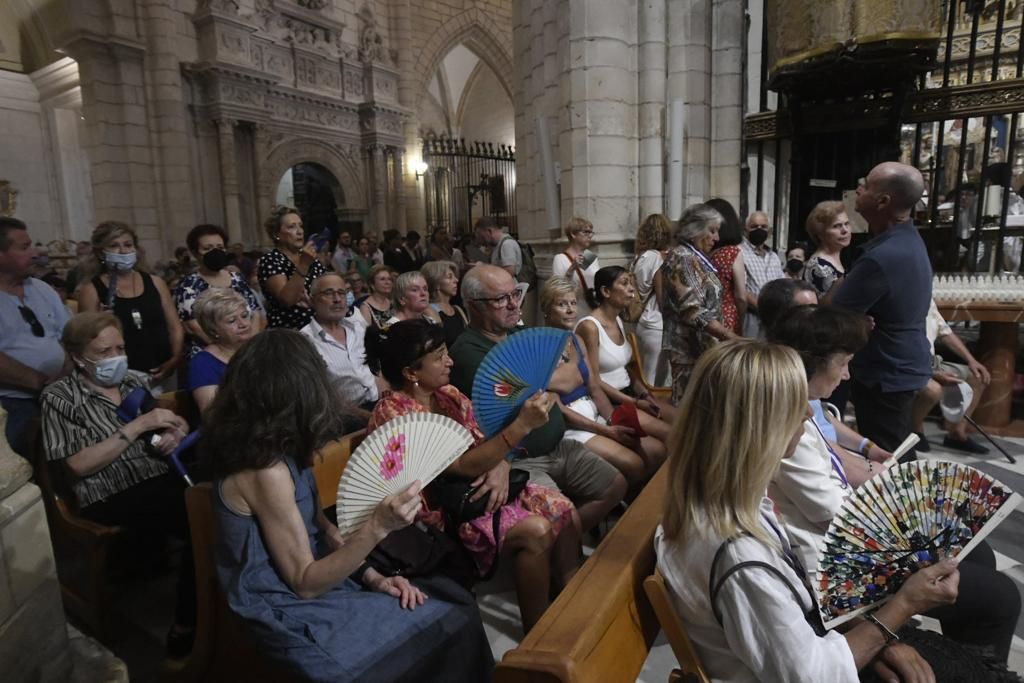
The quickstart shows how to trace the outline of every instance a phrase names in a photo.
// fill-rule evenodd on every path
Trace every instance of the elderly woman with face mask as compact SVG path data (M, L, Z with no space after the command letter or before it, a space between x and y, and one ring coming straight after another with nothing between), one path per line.
M161 277L149 273L139 258L137 233L127 224L109 221L96 226L91 237L95 257L100 265L100 272L89 281L82 284L79 291L79 310L83 312L111 310L121 322L127 353L129 368L150 374L153 381L159 383L171 375L183 357L184 333L168 287Z
M62 464L69 478L79 515L100 524L141 528L148 534L156 531L189 541L182 482L169 466L166 457L186 434L188 426L180 416L159 407L126 422L118 414L125 398L136 389L148 387L148 375L129 369L121 323L112 312L84 312L70 319L63 332L62 342L74 364L74 372L46 388L41 397L44 448L50 462ZM168 637L168 654L181 656L189 652L195 619L195 596L190 549L181 559L175 624Z

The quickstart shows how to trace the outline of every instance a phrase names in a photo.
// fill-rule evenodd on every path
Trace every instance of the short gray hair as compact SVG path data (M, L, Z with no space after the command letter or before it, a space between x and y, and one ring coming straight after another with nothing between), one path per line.
M472 315L472 310L479 304L478 300L487 296L488 292L486 291L480 275L482 269L478 266L472 268L464 275L461 285L461 293L462 299L467 311Z
M393 293L393 300L398 303L415 280L423 280L426 284L426 279L423 274L418 270L403 273L396 278Z
M323 287L322 279L323 280L328 277L336 277L347 284L347 278L336 272L326 272L317 277L311 284L309 293L310 297L314 297L319 294Z
M675 238L679 242L690 242L696 239L715 225L721 225L724 219L718 211L704 203L690 206L684 211L678 222Z
M458 278L458 268L454 262L441 260L442 261L432 261L425 263L420 270L426 281L431 299L436 296L439 289L440 283L449 272L453 272Z
M211 287L200 294L195 300L192 310L193 316L202 331L211 339L215 339L217 335L217 325L218 321L237 311L249 311L248 305L245 299L237 292L229 288Z

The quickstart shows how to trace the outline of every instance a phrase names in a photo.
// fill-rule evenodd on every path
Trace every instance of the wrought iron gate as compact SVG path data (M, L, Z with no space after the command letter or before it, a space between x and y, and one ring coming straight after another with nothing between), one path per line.
M512 146L481 142L466 143L464 139L444 137L429 137L424 140L423 159L427 167L424 176L424 198L427 224L431 232L437 228L445 228L452 234L465 234L470 231L475 220L482 216L496 217L513 235L517 234L515 183L515 156Z

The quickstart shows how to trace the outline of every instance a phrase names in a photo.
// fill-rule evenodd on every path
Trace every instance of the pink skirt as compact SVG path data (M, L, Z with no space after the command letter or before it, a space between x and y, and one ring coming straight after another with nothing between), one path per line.
M548 520L556 536L570 523L574 507L570 500L557 491L537 484L527 483L519 497L500 508L499 536L502 544L508 531L530 515L536 515ZM458 532L459 538L474 560L481 574L486 574L494 561L497 546L493 537L493 523L491 514L485 514L459 526Z

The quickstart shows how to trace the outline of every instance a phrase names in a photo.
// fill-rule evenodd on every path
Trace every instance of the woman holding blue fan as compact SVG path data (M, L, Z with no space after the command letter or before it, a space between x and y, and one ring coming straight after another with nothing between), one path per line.
M509 500L510 466L506 457L529 432L546 423L553 400L542 392L528 399L512 423L488 440L476 422L472 402L449 382L451 363L444 340L444 329L420 319L396 322L387 331L368 329L366 344L369 365L386 379L393 390L384 393L374 410L367 429L369 433L395 417L414 412L428 412L448 416L466 427L474 437L474 445L446 470L441 480L466 480L473 491L469 502L486 499L484 513L458 525L457 536L473 557L481 574L486 574L498 560L498 553L507 553L515 564L516 585L524 631L529 631L550 604L550 587L562 588L578 568L580 520L571 502L559 492L528 482L514 499ZM433 499L436 495L436 483L425 490L428 508L422 521L438 527L444 523L444 516ZM494 513L500 514L497 539L494 533Z

